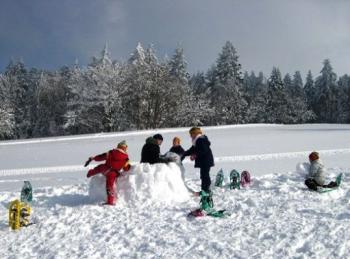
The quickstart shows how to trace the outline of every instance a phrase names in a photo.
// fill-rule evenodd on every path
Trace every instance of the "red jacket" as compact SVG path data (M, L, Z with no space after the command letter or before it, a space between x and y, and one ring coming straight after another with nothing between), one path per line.
M128 155L124 150L120 149L113 149L105 153L101 154L94 157L93 160L98 161L106 161L106 165L110 167L116 171L123 169L124 171L128 171L130 168L129 159Z

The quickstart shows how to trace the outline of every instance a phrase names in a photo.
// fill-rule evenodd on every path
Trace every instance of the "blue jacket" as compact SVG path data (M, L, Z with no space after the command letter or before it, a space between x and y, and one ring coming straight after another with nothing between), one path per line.
M184 153L183 157L189 156L191 155L195 155L195 167L198 168L206 168L213 167L214 165L214 161L212 152L210 146L211 144L207 137L208 136L203 135L199 137L198 138L193 146Z

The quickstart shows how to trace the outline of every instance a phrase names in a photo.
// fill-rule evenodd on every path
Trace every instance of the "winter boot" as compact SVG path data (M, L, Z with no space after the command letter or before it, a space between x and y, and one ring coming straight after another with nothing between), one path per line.
M214 206L212 196L212 191L206 192L202 190L200 193L201 200L200 201L200 208L203 210L208 212L211 211Z
M106 205L115 205L116 203L116 197L114 192L109 190L107 190L107 202L103 204Z

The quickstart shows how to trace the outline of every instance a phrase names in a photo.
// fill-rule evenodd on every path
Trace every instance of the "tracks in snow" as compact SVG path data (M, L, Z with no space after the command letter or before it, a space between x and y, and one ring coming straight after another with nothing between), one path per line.
M215 157L215 163L226 162L252 161L276 160L281 159L304 158L311 152L309 151L301 151L299 152L289 152L281 153L261 154L249 155L233 156L229 156ZM88 170L81 165L68 165L66 166L38 167L32 168L26 168L12 169L0 170L0 177L11 176L38 174L63 173L61 172L79 172ZM350 154L350 147L345 149L340 149L324 150L318 151L321 155L328 156L343 154ZM183 163L192 163L187 158Z

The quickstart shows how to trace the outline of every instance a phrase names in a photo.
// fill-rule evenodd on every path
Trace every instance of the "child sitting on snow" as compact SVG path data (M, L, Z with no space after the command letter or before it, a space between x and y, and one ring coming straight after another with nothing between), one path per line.
M106 184L107 200L106 205L115 205L116 200L115 187L116 179L119 175L121 170L127 171L130 169L129 158L127 152L127 145L125 141L121 141L123 142L118 143L117 148L96 156L90 157L85 164L86 167L91 161L107 161L103 164L101 164L92 169L89 170L87 176L88 178L97 174L102 173L106 178Z
M317 190L317 187L321 187L332 188L337 187L337 183L335 182L331 182L327 185L325 185L325 176L326 172L322 163L319 158L319 153L314 151L314 152L310 153L309 157L310 165L309 173L308 177L305 181L306 186L310 189L313 190Z

